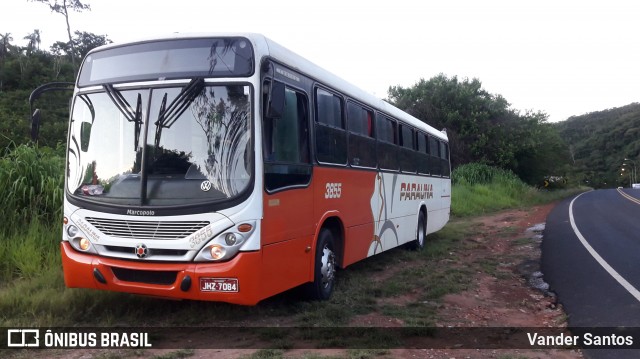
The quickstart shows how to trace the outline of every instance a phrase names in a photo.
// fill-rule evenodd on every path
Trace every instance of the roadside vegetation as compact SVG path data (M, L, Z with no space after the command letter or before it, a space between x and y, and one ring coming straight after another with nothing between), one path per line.
M48 148L37 149L28 145L15 146L11 144L0 159L0 206L2 221L0 228L0 286L3 294L8 286L22 285L26 282L45 280L59 268L59 254L57 250L61 228L62 215L63 167L64 159L62 150L55 150Z
M310 302L298 300L298 293L294 290L268 300L255 307L243 307L220 303L178 302L111 292L64 288L59 250L63 180L63 151L24 145L8 148L0 161L0 200L5 220L0 233L0 326L50 325L57 326L100 325L198 326L213 323L217 325L259 325L264 322L292 326L346 326L359 316L374 312L396 319L407 326L433 326L438 300L444 295L467 289L474 265L442 265L442 261L450 261L450 254L467 245L464 239L474 232L474 227L466 217L507 208L522 207L551 201L570 194L571 190L545 191L528 186L510 172L478 164L461 165L453 173L453 219L442 231L430 236L427 251L416 252L399 249L390 251L358 263L341 272L336 293L331 300L324 302ZM405 302L392 299L409 295L411 299ZM287 348L287 339L279 339L279 346ZM482 269L483 263L476 263Z
M0 327L26 326L185 327L211 326L222 327L259 327L250 343L263 348L245 358L281 358L302 341L312 342L313 347L324 348L345 347L346 351L334 358L386 358L396 343L393 331L366 332L355 340L336 337L332 328L355 326L384 326L389 324L407 327L435 327L443 296L471 289L475 286L473 279L478 272L497 277L505 274L502 259L463 256L478 247L477 234L488 229L474 219L474 214L547 202L568 194L570 190L545 191L525 185L509 172L477 164L461 166L453 172L454 190L453 218L443 230L429 236L425 250L418 252L397 248L357 263L340 272L335 293L329 301L313 302L301 300L296 289L266 300L254 307L237 306L223 303L176 301L85 289L69 289L64 286L58 245L60 240L60 213L51 216L61 205L62 171L63 156L59 151L23 146L11 148L0 160L0 181L3 185L0 198L13 206L22 206L23 211L4 211L13 219L0 230ZM159 354L137 349L133 351L118 352L104 351L96 354L98 358L125 357L185 358L195 355L193 349L182 349ZM326 335L310 337L304 330L282 331L277 328L327 328ZM39 168L39 172L48 172L51 178L30 175L29 168ZM513 236L512 227L495 232L491 236ZM311 352L302 356L306 358L326 358ZM486 196L486 191L504 193L504 198L500 195ZM379 348L380 343L388 343L389 349ZM31 193L30 197L21 197L23 193Z
M452 206L451 211L454 216L462 217L483 214L509 208L521 208L555 201L586 190L586 187L568 187L562 182L558 183L547 179L547 187L536 188L525 183L511 171L493 167L478 163L471 163L457 167L452 173Z

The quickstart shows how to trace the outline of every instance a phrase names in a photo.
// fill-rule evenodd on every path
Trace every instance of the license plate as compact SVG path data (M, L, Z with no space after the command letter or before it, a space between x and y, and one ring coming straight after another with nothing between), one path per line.
M204 292L239 292L239 286L237 278L200 278L200 290Z

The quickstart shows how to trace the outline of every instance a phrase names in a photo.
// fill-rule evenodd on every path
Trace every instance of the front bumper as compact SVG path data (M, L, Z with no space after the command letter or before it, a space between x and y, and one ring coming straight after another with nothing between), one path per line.
M61 246L65 285L71 288L89 288L177 299L188 299L210 301L218 301L246 305L256 305L262 298L260 287L260 274L261 256L260 252L242 252L228 262L216 263L173 263L123 260L77 252L68 242L62 241ZM200 291L200 278L230 278L237 279L237 292L220 292Z

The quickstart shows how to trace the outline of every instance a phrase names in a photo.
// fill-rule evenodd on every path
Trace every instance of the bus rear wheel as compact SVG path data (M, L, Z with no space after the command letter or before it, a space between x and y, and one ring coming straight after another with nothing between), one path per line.
M320 232L316 247L315 255L314 276L314 281L307 285L307 293L310 298L316 300L325 300L329 299L334 289L335 284L336 262L336 258L333 234L329 229L323 228Z
M426 241L426 220L424 212L420 211L418 216L418 220L416 232L416 239L409 243L409 248L413 250L419 251L423 249L425 245Z

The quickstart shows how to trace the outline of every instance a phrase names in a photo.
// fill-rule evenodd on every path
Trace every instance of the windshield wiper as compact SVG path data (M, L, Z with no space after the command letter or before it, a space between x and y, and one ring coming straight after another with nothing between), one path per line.
M155 123L156 126L155 143L156 152L159 146L163 128L170 128L177 120L189 107L192 102L197 98L204 88L204 78L194 78L181 91L168 106L166 105L167 99L167 93L164 94L159 111L158 119Z
M129 122L133 122L135 124L134 129L135 134L134 137L134 151L137 151L138 148L142 122L142 98L140 93L138 93L135 112L130 105L118 90L117 90L110 84L105 84L103 87L112 101Z

